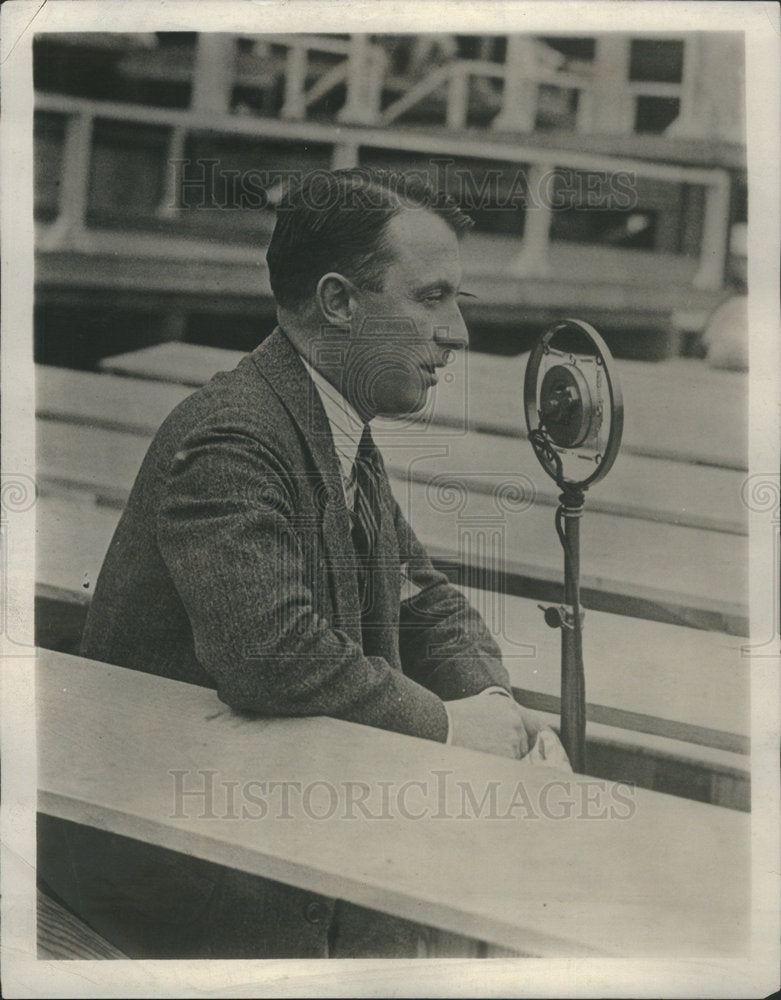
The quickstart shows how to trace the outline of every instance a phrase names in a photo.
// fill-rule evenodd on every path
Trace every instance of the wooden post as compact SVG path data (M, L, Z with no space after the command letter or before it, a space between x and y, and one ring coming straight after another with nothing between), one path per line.
M379 88L376 77L377 71L372 47L369 34L355 33L350 36L350 48L348 58L347 94L345 103L337 116L339 121L352 124L375 124L378 120L380 109L379 101L381 82Z
M303 119L306 113L305 98L305 86L308 54L306 46L292 38L288 51L285 72L285 98L280 114L283 119Z
M456 61L451 64L447 101L447 111L446 122L448 127L454 129L461 129L465 127L467 119L469 94L469 67L465 61Z
M617 134L631 134L633 127L633 116L632 97L628 87L630 44L628 36L615 33L607 33L596 37L595 77L593 86L590 128L594 133Z
M536 58L533 41L530 37L521 35L510 35L507 39L507 49L504 67L504 85L501 110L492 123L493 129L509 131L530 132L534 130L537 107L537 95L538 85L534 77Z
M698 93L697 82L701 72L698 64L700 60L699 40L695 34L684 39L683 67L680 94L680 108L678 117L665 132L667 136L691 138L707 138L711 127L711 122L705 108L698 107Z
M198 37L190 106L195 111L211 114L224 114L229 111L235 72L236 44L235 36L221 33L199 33Z
M331 170L348 169L358 166L358 145L353 142L346 142L341 142L335 143L332 149L331 164Z
M723 283L728 240L730 187L728 174L724 171L717 181L708 185L706 189L705 208L703 224L702 244L699 267L692 284L697 288L719 290Z
M61 247L77 237L85 238L90 177L93 118L89 111L80 111L68 115L61 168L61 181L57 219L39 242L40 249L48 250Z
M527 178L528 192L523 241L521 252L512 264L512 272L519 277L546 277L550 273L549 254L549 245L550 229L552 215L548 188L549 184L548 175L553 171L553 163L533 164Z
M157 209L157 215L162 218L171 218L176 216L181 208L181 197L180 184L183 174L178 165L184 166L184 154L186 139L186 128L182 125L174 125L170 131L165 167L163 190Z

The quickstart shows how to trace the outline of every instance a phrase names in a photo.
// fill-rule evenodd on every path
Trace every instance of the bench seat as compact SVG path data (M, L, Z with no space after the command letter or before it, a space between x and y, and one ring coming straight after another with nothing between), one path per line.
M744 634L747 630L747 539L742 535L631 517L620 517L598 510L588 510L582 529L583 601L601 609ZM480 574L501 574L513 578L515 593L548 599L561 585L562 557L553 526L553 508L545 503L517 507L494 500L494 490L514 481L512 474L490 475L478 472L465 474L431 471L418 477L408 475L403 459L396 467L389 459L391 484L403 511L432 555ZM123 507L149 442L143 437L129 432L40 420L38 424L38 458L41 487L54 494L76 493L118 507ZM495 550L481 554L477 538L485 528L502 550L498 563ZM466 484L456 505L448 499L447 485L455 477L456 482Z
M664 763L675 759L688 769L676 786L685 795L688 781L703 799L748 808L749 660L740 654L744 641L739 637L588 610L584 635L584 650L591 758L602 774L616 769L618 747L625 761L630 754L636 779L657 787L665 780ZM38 641L64 650L76 647L56 640L59 635L78 637L94 583L120 513L113 508L45 495L39 502L38 584L39 636L54 635L54 639ZM492 591L464 588L496 636L518 697L525 704L554 718L559 710L560 636L545 625L536 601ZM49 623L52 606L62 616L70 606L74 622L68 631L56 619Z
M529 768L518 762L324 718L273 720L236 716L205 689L41 649L38 662L39 744L39 810L48 815L103 829L495 944L518 953L552 957L601 956L734 956L745 950L749 925L750 819L741 813L542 767ZM238 814L229 807L222 781L237 781L240 794L248 781L293 781L310 790L309 807L292 792L296 823L282 822L273 799L263 822L252 809ZM204 821L196 806L173 808L175 771L183 789L194 789L203 770L216 772L215 817ZM396 791L386 823L356 822L346 786L366 788L371 812L380 780ZM400 788L416 780L418 798L401 799ZM333 788L337 807L324 819L334 799L310 794ZM596 808L602 822L586 822Z
M748 468L748 378L745 373L714 370L698 359L674 358L660 363L618 360L617 369L625 402L624 452L697 464L704 464L744 471ZM516 436L525 434L522 392L527 353L508 358L474 351L458 356L451 367L452 381L442 380L435 393L434 418L439 422L464 426L465 420L471 429ZM204 384L216 371L232 369L243 356L241 352L197 345L170 342L101 359L100 370L128 377L193 386Z

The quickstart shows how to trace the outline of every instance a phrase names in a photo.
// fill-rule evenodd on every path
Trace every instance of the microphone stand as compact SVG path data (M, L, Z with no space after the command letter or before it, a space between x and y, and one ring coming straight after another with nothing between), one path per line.
M561 494L556 516L556 527L564 552L564 611L560 614L561 644L561 738L575 773L586 773L585 743L586 713L585 678L583 658L582 635L584 615L580 608L580 525L585 497L582 490L566 490Z
M561 739L575 773L586 773L586 702L582 636L584 617L580 602L580 525L588 486L604 477L612 465L618 452L623 428L623 399L615 373L610 371L613 360L607 345L591 325L575 320L564 320L547 332L532 353L527 367L524 390L526 416L530 442L541 465L561 489L555 523L564 554L564 603L558 606L540 607L548 625L561 631ZM564 456L588 438L593 421L597 429L596 439L607 409L610 417L610 430L603 454L595 454L596 470L584 480L577 482L565 477ZM558 332L576 333L587 338L596 350L596 386L589 386L578 366L576 355L554 350L550 343ZM545 379L540 400L537 380L542 356L552 353L562 359L557 371L559 385L545 391ZM608 399L602 397L607 386Z

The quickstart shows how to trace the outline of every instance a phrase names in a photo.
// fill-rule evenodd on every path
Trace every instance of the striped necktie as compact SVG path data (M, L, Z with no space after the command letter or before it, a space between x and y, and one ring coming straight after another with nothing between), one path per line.
M352 538L358 562L358 578L362 609L364 615L372 609L372 561L376 552L380 529L379 484L382 466L379 452L373 441L369 425L365 424L354 465L355 485Z

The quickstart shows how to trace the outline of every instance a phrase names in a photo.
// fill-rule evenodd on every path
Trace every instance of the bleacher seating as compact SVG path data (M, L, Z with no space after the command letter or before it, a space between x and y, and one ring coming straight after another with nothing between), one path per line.
M749 801L748 517L740 495L747 472L747 376L671 355L698 347L705 320L737 277L733 231L746 215L743 41L737 32L700 32L655 39L619 30L580 36L287 34L42 32L34 40L37 360L37 621L41 814L110 831L431 924L432 956L729 956L743 946L748 923ZM589 493L581 529L587 724L587 779L325 719L251 720L233 715L212 692L66 655L76 649L100 566L150 439L172 408L220 369L233 368L259 328L270 327L275 309L264 260L279 180L266 179L246 206L244 181L258 172L376 165L431 173L435 157L454 169L442 182L476 218L462 249L465 284L476 296L464 311L474 344L514 351L555 318L576 314L605 330L614 353L666 362L618 361L627 410L622 451L609 477ZM562 556L553 526L557 491L538 466L525 435L522 400L525 356L493 357L471 352L443 375L433 409L403 428L378 420L375 426L396 496L435 560L480 608L501 645L517 698L558 725L560 633L546 628L537 603L562 600ZM407 781L449 769L478 795L493 783L503 794L521 779L534 802L559 781L584 808L595 778L634 784L628 822L450 820L443 823L327 824L302 816L296 825L210 820L171 817L170 775L168 767L212 768L235 779L289 776L306 782ZM38 911L39 958L123 958L42 886ZM612 182L631 177L629 210ZM431 857L448 858L446 882ZM601 779L609 799L622 789Z
M745 948L749 921L748 900L750 819L738 812L541 767L324 718L262 720L236 716L209 690L41 649L38 668L39 728L39 809L48 816L81 823L414 920L488 944L481 954L507 953L540 956L668 957L673 954L723 960ZM274 822L275 799L264 792L271 821L259 822L256 804L242 797L245 781L298 781L302 792L289 794L296 823ZM203 819L203 801L175 797L172 771L183 773L181 789L198 790L199 771L215 774L212 816ZM378 779L391 788L385 823L355 822L363 815L348 787L368 790L365 808L376 815ZM223 780L234 782L235 802L230 806Z
M589 767L594 774L626 777L643 785L742 809L748 808L748 675L740 650L746 630L745 513L740 503L741 468L746 458L738 435L721 434L738 410L743 377L672 361L659 366L626 362L620 366L629 423L627 447L608 480L589 494L583 536L583 599L588 611L585 635L589 729ZM536 601L560 600L561 556L553 529L554 494L520 433L522 359L486 358L473 353L467 361L470 396L464 405L463 360L453 367L454 380L441 386L429 425L411 425L396 433L387 421L377 431L397 496L437 561L462 583L497 630L519 698L557 721L559 636L545 627ZM237 353L180 344L169 344L104 361L104 374L38 367L38 456L40 475L38 566L38 631L40 645L74 651L90 594L121 509L152 434L173 407L214 372L236 364ZM504 567L479 552L464 561L457 539L492 513L494 487L516 475L534 484L537 501L529 508L504 513ZM667 442L629 414L650 409L654 396L665 399L664 420L669 421L671 405L689 413L680 433ZM431 509L431 492L439 478L465 482L467 506L455 514ZM479 384L493 389L493 433L482 429ZM710 422L710 437L697 437L695 418ZM680 390L669 394L668 382L677 380Z

